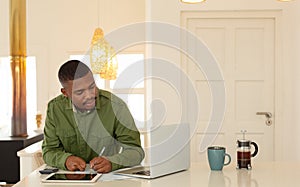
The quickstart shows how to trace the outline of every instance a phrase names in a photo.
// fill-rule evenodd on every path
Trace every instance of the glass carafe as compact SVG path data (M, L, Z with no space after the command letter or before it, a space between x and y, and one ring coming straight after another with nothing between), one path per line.
M251 168L252 170L251 161L251 157L255 157L257 155L258 151L258 146L256 143L249 140L247 140L244 138L245 139L237 140L237 169L245 168L250 170ZM254 150L252 154L251 150L251 145L253 145L255 149Z

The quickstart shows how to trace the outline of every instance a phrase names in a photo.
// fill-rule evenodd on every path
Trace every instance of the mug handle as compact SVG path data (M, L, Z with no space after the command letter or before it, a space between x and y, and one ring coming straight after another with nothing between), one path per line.
M255 157L257 155L258 151L258 146L255 142L251 142L251 143L255 148L255 150L253 154L251 154L251 157Z
M230 165L231 160L231 156L229 154L225 153L225 156L229 157L228 158L228 162L223 164L225 165L224 166L228 165L229 163Z

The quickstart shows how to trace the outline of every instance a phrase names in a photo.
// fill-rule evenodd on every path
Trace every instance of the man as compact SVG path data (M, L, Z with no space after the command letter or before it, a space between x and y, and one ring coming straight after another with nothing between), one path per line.
M62 86L61 90L62 94L50 101L48 105L44 131L44 139L42 147L44 161L48 165L73 171L77 170L84 171L87 163L89 163L91 168L98 172L103 173L109 172L127 166L133 166L139 164L144 157L144 152L141 146L140 135L135 125L133 118L126 105L121 99L109 92L97 88L91 71L85 64L77 60L70 60L61 66L58 73L59 80Z

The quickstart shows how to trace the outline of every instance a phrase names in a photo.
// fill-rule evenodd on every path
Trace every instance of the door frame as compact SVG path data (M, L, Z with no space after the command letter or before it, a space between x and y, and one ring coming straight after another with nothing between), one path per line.
M282 25L282 10L249 10L241 11L233 10L231 11L182 11L180 16L181 22L181 28L188 30L188 23L189 19L204 18L222 19L226 18L230 19L237 18L265 18L274 19L275 26L274 31L275 31L274 46L274 81L274 91L275 89L274 98L274 104L273 125L277 125L274 128L274 161L283 160L283 151L284 145L283 136L281 136L281 132L283 132L284 128L284 123L283 94L282 90L284 90L283 71L283 65L282 61L283 57L282 50L282 33L281 29ZM187 70L187 66L184 62L186 57L182 57L181 63L180 65L182 69Z

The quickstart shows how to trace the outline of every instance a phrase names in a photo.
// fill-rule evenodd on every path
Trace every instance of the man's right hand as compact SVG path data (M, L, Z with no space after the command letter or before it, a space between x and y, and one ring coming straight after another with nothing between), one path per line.
M84 171L86 166L86 165L85 161L81 158L76 156L70 155L72 156L67 157L65 165L67 169L71 171L75 171L79 170L80 171Z

